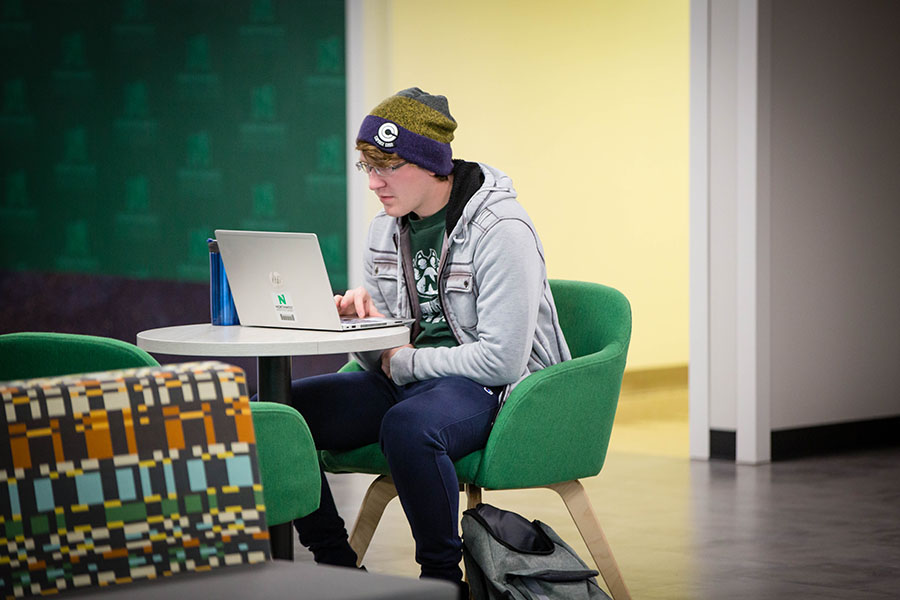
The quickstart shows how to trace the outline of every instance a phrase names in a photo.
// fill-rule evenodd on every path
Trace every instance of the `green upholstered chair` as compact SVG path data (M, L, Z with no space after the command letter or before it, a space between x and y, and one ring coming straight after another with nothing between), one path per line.
M257 449L266 506L266 517L271 533L274 558L291 560L293 556L293 536L292 521L312 513L318 508L321 494L321 476L312 435L303 417L293 407L277 403L256 401L250 403L257 443Z
M253 402L251 408L257 443L258 459L267 510L266 519L275 540L287 538L287 544L281 547L276 543L272 553L276 558L290 558L292 554L291 522L316 510L319 504L321 480L311 433L301 415L292 407L269 402ZM0 335L0 381L34 378L160 365L151 355L136 346L120 340L95 336L47 332L24 332Z
M47 332L23 332L0 335L0 381L44 377L160 365L151 355L136 346L120 340L94 336Z
M615 289L597 284L573 281L551 280L551 286L559 316L573 359L532 374L515 387L499 413L485 447L456 461L455 468L471 508L481 501L482 490L501 490L547 487L560 494L615 600L629 599L630 595L580 479L597 475L603 467L615 415L631 332L631 310L627 298ZM320 452L320 460L327 471L334 473L356 472L379 475L368 490L349 541L361 562L387 503L396 495L386 460L377 443L345 452ZM351 362L342 370L359 370L359 366Z

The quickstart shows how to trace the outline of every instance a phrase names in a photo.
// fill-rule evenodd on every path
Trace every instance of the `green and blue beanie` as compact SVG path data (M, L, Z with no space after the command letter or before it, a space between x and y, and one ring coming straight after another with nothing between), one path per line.
M457 124L451 115L446 97L439 95L432 95L416 87L403 90L385 100L373 109L361 124L357 140L369 143L388 153L394 153L404 159L438 175L449 175L453 169L451 145Z

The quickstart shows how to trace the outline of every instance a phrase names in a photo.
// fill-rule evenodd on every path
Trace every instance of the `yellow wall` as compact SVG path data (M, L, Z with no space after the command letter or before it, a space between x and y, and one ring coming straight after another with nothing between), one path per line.
M449 4L396 0L387 3L387 27L380 37L388 56L367 57L367 62L385 60L389 93L411 86L446 95L459 126L454 144L454 156L493 164L510 175L543 240L550 277L595 281L614 286L630 297L635 317L629 362L629 369L688 363L688 232L689 0L517 1L458 0Z

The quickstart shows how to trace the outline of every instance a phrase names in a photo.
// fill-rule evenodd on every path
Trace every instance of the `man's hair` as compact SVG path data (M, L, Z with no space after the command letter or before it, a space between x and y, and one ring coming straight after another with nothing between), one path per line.
M366 162L371 165L377 167L387 167L402 162L403 158L394 153L389 153L382 150L376 146L367 142L357 140L356 149L361 152ZM440 181L445 181L449 178L444 175L439 175L435 174L434 177Z
M402 158L396 154L386 152L374 145L363 141L358 141L355 148L362 153L366 162L376 167L387 167L402 161Z

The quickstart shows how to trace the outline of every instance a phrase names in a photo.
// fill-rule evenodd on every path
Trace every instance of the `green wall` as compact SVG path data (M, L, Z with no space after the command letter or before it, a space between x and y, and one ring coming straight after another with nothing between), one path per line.
M347 288L345 152L344 1L208 0L27 1L0 0L0 78L3 92L0 101L0 270L65 272L198 282L208 280L207 240L216 228L306 231L318 233L335 290Z

